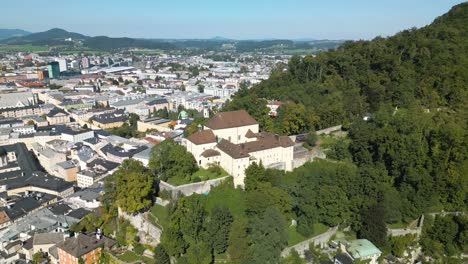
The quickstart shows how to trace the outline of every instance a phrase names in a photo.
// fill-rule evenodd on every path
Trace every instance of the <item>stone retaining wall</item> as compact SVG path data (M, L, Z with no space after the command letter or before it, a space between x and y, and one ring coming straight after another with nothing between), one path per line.
M159 186L160 190L170 191L173 199L177 199L182 193L185 196L189 196L195 193L200 194L205 194L209 192L211 188L218 185L222 182L232 176L225 176L225 177L194 183L187 184L178 186L174 186L166 182L162 181L159 182Z

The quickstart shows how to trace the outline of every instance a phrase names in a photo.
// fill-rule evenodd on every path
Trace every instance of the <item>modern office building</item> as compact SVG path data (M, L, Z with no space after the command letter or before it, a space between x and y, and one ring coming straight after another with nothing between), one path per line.
M49 78L54 79L55 79L59 78L60 74L60 69L59 62L55 61L53 62L51 62L48 64L48 68Z
M56 60L59 64L60 73L61 72L63 72L68 70L67 60L64 58L60 58Z

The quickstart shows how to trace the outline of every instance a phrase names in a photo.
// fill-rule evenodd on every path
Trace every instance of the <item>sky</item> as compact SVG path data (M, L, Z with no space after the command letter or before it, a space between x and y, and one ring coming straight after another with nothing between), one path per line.
M419 27L429 24L437 17L445 13L453 6L464 1L446 0L282 0L125 0L49 0L44 1L30 0L2 0L0 4L0 28L16 28L34 32L44 31L53 28L62 28L66 30L92 36L104 35L114 37L157 38L210 38L219 36L236 39L263 39L267 38L286 39L371 39L377 36L388 36L412 27Z

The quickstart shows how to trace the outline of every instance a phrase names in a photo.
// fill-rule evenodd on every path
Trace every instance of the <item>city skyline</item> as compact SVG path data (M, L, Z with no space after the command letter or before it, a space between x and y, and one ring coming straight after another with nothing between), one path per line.
M350 2L346 1L329 1L325 2L296 0L287 3L276 1L249 1L243 0L230 3L219 3L213 0L197 1L197 2L181 0L174 3L140 0L131 2L114 2L106 0L97 2L86 0L74 3L54 1L49 1L47 5L37 6L33 9L26 9L25 6L32 5L32 1L25 0L4 3L3 8L7 11L0 19L1 28L16 28L36 32L44 31L53 28L62 28L66 30L92 36L104 35L114 37L155 38L173 38L178 39L223 37L237 39L369 39L379 36L388 36L408 28L425 26L454 5L464 1L424 1L420 0L408 2L399 1L369 1L363 0ZM20 13L25 18L17 20Z

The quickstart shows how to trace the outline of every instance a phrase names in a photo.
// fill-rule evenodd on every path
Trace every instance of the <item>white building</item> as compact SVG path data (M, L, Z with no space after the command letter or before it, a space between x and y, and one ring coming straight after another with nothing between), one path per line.
M94 172L89 170L83 170L77 173L77 186L81 188L86 188L103 179L108 174L103 174Z
M185 145L188 151L192 153L199 166L207 168L212 164L219 165L234 178L234 185L244 186L245 170L252 163L262 163L265 167L272 168L281 169L289 171L293 170L293 151L294 143L289 137L270 134L263 132L259 132L259 124L244 110L238 110L238 111L224 112L219 113L206 122L204 130L199 131L185 139Z
M64 58L59 58L55 60L59 63L60 72L63 72L68 70L67 60Z
M64 140L75 143L79 142L83 142L84 140L89 139L94 137L94 133L92 130L84 129L77 129L67 128L62 131L61 132L61 139Z

